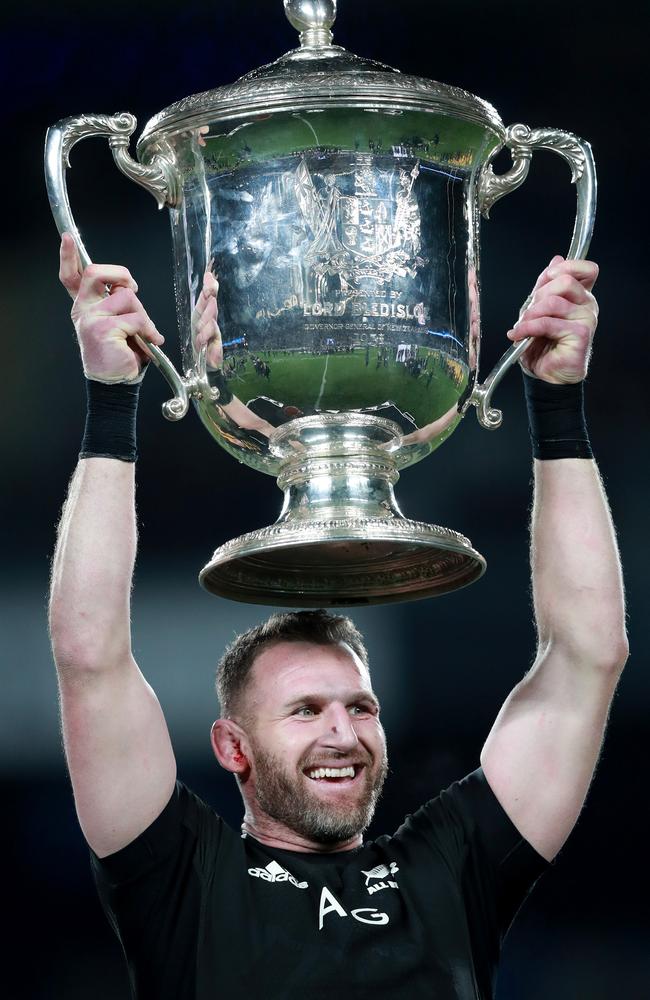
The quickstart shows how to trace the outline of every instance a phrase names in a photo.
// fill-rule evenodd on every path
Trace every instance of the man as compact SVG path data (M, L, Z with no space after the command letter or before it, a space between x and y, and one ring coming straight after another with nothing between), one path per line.
M60 687L64 740L79 820L89 846L101 900L126 953L133 993L139 1000L224 997L317 998L492 998L501 940L526 893L564 844L581 810L601 746L609 705L627 655L622 585L614 533L586 432L581 395L598 311L591 290L598 274L595 264L554 258L536 283L532 302L508 337L533 337L523 359L535 463L535 499L532 520L532 579L538 639L536 662L506 700L482 751L480 768L421 807L393 836L362 842L386 773L386 745L361 637L349 620L317 611L278 616L239 637L220 661L218 680L222 716L212 727L212 744L219 763L236 776L246 809L240 838L177 779L174 757L161 708L130 653L129 599L136 544L134 505L135 412L144 356L132 337L158 344L163 340L136 297L137 287L126 268L93 264L82 275L73 240L62 241L61 278L74 300L72 312L87 380L88 416L81 455L61 521L52 577L51 631ZM216 293L203 312L216 325Z

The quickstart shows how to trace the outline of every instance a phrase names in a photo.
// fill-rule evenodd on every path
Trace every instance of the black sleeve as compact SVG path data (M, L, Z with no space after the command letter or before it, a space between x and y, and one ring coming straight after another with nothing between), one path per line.
M488 944L489 937L499 947L515 915L538 878L550 865L520 834L491 790L483 770L479 768L460 781L453 784L407 819L402 831L423 837L451 871L462 892L473 937L482 939L483 945Z
M203 889L213 870L225 827L222 820L208 806L181 783L177 782L170 801L154 822L136 839L121 850L101 859L91 850L91 866L102 906L121 943L127 960L133 993L143 1000L155 997L155 983L165 982L171 996L183 998L192 996L199 915Z

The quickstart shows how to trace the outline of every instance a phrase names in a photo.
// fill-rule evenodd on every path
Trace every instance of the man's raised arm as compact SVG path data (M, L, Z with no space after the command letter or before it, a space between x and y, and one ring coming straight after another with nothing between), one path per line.
M531 540L533 597L538 634L537 656L531 669L506 700L482 751L481 762L490 786L519 831L549 861L563 846L581 811L598 758L613 694L628 655L622 577L614 530L598 470L592 458L582 410L582 388L598 311L591 292L598 268L589 262L554 259L537 283L532 304L510 335L514 341L530 335L534 339L524 356L526 391L535 457L535 488Z
M137 287L127 269L110 265L92 265L82 274L73 238L64 236L61 249L61 280L74 300L72 316L77 331L88 388L88 416L81 454L63 511L53 563L50 602L50 630L59 683L64 743L80 825L89 844L100 857L117 851L135 838L159 815L172 794L176 775L175 761L164 717L156 696L140 672L131 652L130 623L130 590L136 551L135 490L135 421L139 380L145 356L132 338L136 334L159 345L163 340L136 297Z

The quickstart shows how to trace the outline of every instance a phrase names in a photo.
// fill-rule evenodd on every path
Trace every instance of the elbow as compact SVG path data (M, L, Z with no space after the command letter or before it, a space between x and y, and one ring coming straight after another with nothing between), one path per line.
M629 645L624 626L620 625L610 630L594 633L586 645L586 661L600 672L616 678L622 673L629 656Z
M616 681L621 674L629 657L629 646L626 634L622 633L619 637L610 635L599 637L595 635L581 639L572 636L566 644L570 659L577 664L581 664L592 672L611 678Z
M60 676L97 670L97 664L95 659L87 648L76 642L70 637L51 631L51 640L52 652L57 672Z
M617 676L621 674L625 666L630 654L629 644L626 633L623 633L619 640L606 649L604 657L601 654L601 668L607 673Z
M130 656L130 648L125 648L122 643L116 641L98 642L96 637L88 633L59 626L50 628L51 645L55 664L59 676L98 673L109 669L116 664L125 662Z
M567 661L595 672L616 678L622 673L629 656L629 645L624 623L621 619L615 622L586 623L567 620L539 632L538 641L538 655L545 655L553 650L560 652Z
M124 662L131 658L130 630L123 628L114 616L96 612L91 614L79 609L70 610L69 603L61 600L54 594L50 603L49 626L50 639L54 660L59 674L98 673Z

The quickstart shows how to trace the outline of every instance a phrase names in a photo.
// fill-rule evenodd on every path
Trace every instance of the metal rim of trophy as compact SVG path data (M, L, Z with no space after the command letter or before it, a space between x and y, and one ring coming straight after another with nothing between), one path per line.
M514 125L506 129L495 109L487 102L455 87L401 73L374 61L361 59L332 44L331 28L336 12L335 0L325 0L317 5L300 0L283 0L288 19L300 32L300 47L229 85L178 101L149 120L137 144L138 162L127 151L136 122L132 115L80 115L63 120L48 131L45 154L46 180L51 208L59 231L73 233L84 268L91 262L70 210L65 179L71 148L84 137L106 136L119 169L153 194L160 208L179 209L185 194L175 146L208 124L238 122L251 118L306 111L359 109L383 114L424 111L477 125L491 136L490 149L478 166L473 197L485 218L495 202L524 183L534 149L554 151L569 164L577 193L576 220L568 257L585 257L594 225L596 198L595 168L589 144L568 132ZM325 504L314 503L309 480L309 462L285 490L285 506L277 524L250 532L219 547L199 576L203 587L218 595L254 603L301 606L376 604L435 596L467 585L482 576L486 562L465 537L449 529L404 518L391 495L398 469L423 457L427 449L404 449L407 437L391 424L383 444L370 443L360 433L357 472L368 462L367 482L361 491L357 510L349 496L335 502L334 491ZM205 348L195 353L194 364L182 377L160 348L150 347L154 362L175 392L162 411L169 420L181 419L193 399L203 422L211 430L207 412L224 415L219 391L208 378ZM458 419L473 405L483 426L495 429L501 422L501 413L491 406L492 393L507 370L522 356L528 342L512 346L480 385L475 367L468 391L458 405ZM332 462L331 477L344 493L347 479L335 470L354 459L354 441L340 450L330 442L314 478L324 482L322 462ZM512 168L496 176L490 164L504 145L511 151ZM319 419L317 414L289 422L296 436ZM283 468L295 473L298 461L289 455ZM368 417L368 427L375 421L388 427L391 421ZM337 424L337 418L324 415L321 422Z

